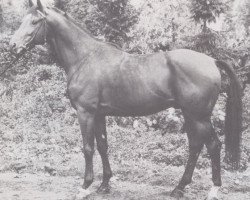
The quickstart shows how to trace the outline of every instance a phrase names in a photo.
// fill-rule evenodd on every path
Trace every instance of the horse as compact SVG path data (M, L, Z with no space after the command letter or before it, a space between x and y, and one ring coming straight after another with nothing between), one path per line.
M55 53L57 59L67 74L67 89L71 104L76 110L83 140L83 151L85 159L85 172L83 188L87 189L93 182L93 157L95 139L97 144L97 149L101 157L103 168L103 174L102 183L96 192L105 193L111 192L109 183L112 173L107 153L108 149L105 116L143 116L153 114L171 107L181 109L184 117L189 146L189 155L183 176L170 195L175 198L183 197L185 186L191 183L194 170L201 150L205 145L211 158L212 176L213 185L208 194L208 199L218 199L217 192L222 184L220 159L221 143L213 127L211 120L212 111L220 93L221 83L220 69L224 70L229 77L230 83L227 95L225 126L225 136L226 160L237 169L240 161L241 132L242 116L241 85L231 65L201 53L186 49L180 49L143 55L130 54L111 44L99 40L92 36L85 27L79 27L77 23L64 12L52 7L44 7L40 0L37 0L37 6L30 0L29 1L30 8L22 23L11 39L10 44L14 52L19 53L32 48L37 45L49 44Z

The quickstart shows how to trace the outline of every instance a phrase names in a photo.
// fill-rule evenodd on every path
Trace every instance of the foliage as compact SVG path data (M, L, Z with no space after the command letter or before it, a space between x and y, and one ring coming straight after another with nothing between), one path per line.
M66 6L68 2L69 1L63 0L55 0L54 2L54 6L63 11L66 11Z
M84 0L78 0L74 1L63 1L65 2L58 5L65 8L63 9L66 10L73 14L74 17L77 18L80 23L84 23L91 32L96 36L103 39L108 42L112 42L117 44L122 47L131 38L127 35L130 29L137 21L137 13L135 9L129 4L128 0L96 0L92 1Z
M242 6L240 8L240 15L241 15L240 17L243 22L243 23L247 37L248 36L250 35L250 27L249 29L250 25L250 2L246 0L244 2L243 0Z
M91 28L92 30L97 28L98 29L103 33L106 41L113 42L118 44L121 46L125 43L130 39L128 35L126 34L128 33L130 29L137 21L137 12L129 5L128 0L115 0L109 1L111 0L94 0L96 1L92 1L92 6L93 4L96 9L97 7L96 12L93 12L92 17L92 19L91 19L86 22L87 24L91 23Z
M207 23L214 22L216 22L216 17L218 17L221 15L219 14L225 13L226 9L226 6L223 1L222 3L220 0L194 0L190 1L192 2L191 8L192 18L197 22L202 22L203 24L203 32L205 32L207 28Z
M7 35L3 35L0 35L1 40L0 41L0 64L1 62L0 71L1 75L5 70L9 68L9 70L7 70L5 74L3 74L1 78L5 77L9 77L9 79L11 75L10 72L12 72L12 75L19 73L23 73L27 69L26 65L28 61L27 57L26 56L28 55L26 55L19 60L15 67L12 65L10 65L15 58L15 55L10 52L10 49L8 44L10 37Z
M129 44L129 49L131 49L131 52L143 53L147 53L162 50L166 50L183 47L186 45L185 38L193 35L197 33L197 28L194 23L190 20L191 16L189 9L190 5L189 1L182 0L178 1L172 0L152 1L146 0L138 10L140 11L139 20L134 29L132 29L130 34L136 38Z
M18 27L25 12L25 8L26 6L23 0L21 1L2 0L1 3L1 5L2 13L0 9L0 15L3 21L2 22L0 28L1 26L1 30L10 31L8 30L13 30L17 27Z

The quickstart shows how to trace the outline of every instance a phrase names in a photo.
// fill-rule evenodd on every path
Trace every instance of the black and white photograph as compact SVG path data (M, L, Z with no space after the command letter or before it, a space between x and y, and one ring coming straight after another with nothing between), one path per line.
M0 200L248 200L250 196L250 0L0 0Z

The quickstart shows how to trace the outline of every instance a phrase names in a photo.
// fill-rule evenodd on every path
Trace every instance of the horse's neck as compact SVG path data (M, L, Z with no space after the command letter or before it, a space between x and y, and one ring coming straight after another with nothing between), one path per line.
M93 51L96 46L97 42L87 33L86 33L78 28L72 23L73 24L68 24L63 23L56 26L52 27L51 26L50 43L57 56L57 58L59 62L64 68L66 72L66 73L70 73L75 70L75 69L80 62Z

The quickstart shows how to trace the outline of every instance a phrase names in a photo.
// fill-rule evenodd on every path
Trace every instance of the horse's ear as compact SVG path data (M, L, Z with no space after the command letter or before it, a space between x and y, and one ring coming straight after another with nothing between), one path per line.
M29 6L32 7L34 6L34 4L32 0L29 0Z
M43 10L43 5L42 5L40 0L37 0L37 6L38 10L42 11L43 12L44 8Z

